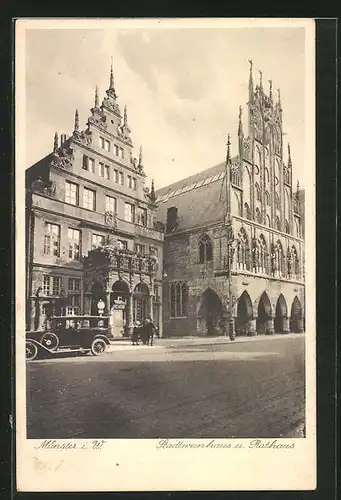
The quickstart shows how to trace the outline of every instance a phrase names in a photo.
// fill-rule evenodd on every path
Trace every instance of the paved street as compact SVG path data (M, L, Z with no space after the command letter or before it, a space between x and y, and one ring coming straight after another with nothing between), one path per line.
M227 437L265 437L296 436L297 427L302 424L304 411L304 334L269 337L265 336L238 340L234 344L225 338L201 339L157 340L154 347L124 345L118 342L103 357L81 356L31 362L27 364L28 406L28 438L133 438L186 437L190 438Z

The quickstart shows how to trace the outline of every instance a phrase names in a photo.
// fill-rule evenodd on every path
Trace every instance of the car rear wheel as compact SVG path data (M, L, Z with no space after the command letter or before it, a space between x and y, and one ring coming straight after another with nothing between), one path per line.
M95 339L92 343L91 347L91 351L93 355L97 356L102 354L105 352L106 348L106 342L102 339Z
M51 332L46 332L41 338L41 344L48 349L52 351L54 351L58 348L59 344L59 339L55 333Z
M33 360L37 358L38 354L38 348L34 343L30 341L26 341L26 360L32 361Z

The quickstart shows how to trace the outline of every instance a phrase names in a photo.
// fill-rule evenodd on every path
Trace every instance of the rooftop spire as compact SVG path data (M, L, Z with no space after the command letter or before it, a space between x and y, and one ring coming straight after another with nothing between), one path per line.
M258 70L259 72L260 78L260 82L259 87L262 91L263 89L263 72L262 70Z
M239 106L239 122L238 131L238 135L243 135L243 131L242 116L242 106Z
M58 134L59 133L55 132L54 139L54 145L53 150L55 153L58 149Z
M280 89L277 89L278 97L278 104L280 111L282 110L281 105L281 96Z
M76 109L75 113L74 128L74 132L79 132L79 116L78 109Z
M290 143L288 143L288 167L291 167L292 166L291 153L290 147Z
M248 61L250 65L249 72L250 70L249 79L249 101L251 102L253 99L253 63L252 59L248 59L250 60Z
M99 108L99 98L98 87L96 84L95 93L95 108Z
M271 101L272 99L272 80L267 81L269 82L269 97Z

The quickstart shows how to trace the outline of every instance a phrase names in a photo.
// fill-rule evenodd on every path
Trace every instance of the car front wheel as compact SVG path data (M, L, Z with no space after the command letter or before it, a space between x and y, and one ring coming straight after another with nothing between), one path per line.
M91 347L91 351L93 355L97 356L102 354L105 352L106 348L106 342L102 339L95 339L92 343Z
M31 361L36 359L38 355L38 349L36 345L32 342L30 341L26 341L26 360L27 360Z
M59 338L52 332L46 332L41 338L41 344L48 349L52 351L54 351L58 348L59 344Z

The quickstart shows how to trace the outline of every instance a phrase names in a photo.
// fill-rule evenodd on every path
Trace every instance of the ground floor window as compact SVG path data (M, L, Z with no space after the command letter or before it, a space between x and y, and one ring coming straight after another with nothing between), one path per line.
M183 317L187 316L188 300L188 286L184 283L179 282L175 283L170 283L170 293L169 297L170 305L170 317Z

